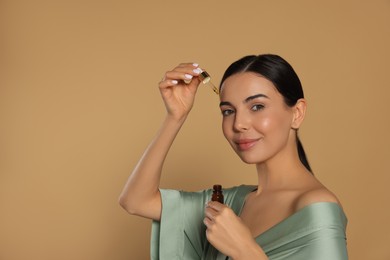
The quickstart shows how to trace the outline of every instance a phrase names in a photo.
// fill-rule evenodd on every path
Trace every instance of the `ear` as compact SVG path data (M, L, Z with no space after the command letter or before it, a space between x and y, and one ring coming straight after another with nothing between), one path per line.
M299 129L299 128L303 121L305 117L306 110L307 104L306 105L306 100L302 98L303 99L299 99L292 109L293 109L293 118L291 126L292 129Z

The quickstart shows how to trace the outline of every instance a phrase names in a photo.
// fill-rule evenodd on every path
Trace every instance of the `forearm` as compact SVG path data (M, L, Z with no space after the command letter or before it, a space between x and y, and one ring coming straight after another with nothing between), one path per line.
M165 159L172 144L176 136L184 122L185 118L179 120L169 116L167 116L155 138L148 147L134 169L127 182L120 196L120 205L130 213L157 220L159 220L161 215L161 198L159 192L159 187L162 169Z

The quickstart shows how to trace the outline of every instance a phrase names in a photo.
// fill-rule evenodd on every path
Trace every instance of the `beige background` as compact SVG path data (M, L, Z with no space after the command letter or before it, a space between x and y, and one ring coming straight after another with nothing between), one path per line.
M233 61L247 54L276 53L286 58L294 67L302 80L309 104L309 112L300 133L316 175L340 197L349 218L348 245L351 259L389 260L390 256L389 170L390 122L388 103L390 92L390 4L390 0L329 1L295 0L190 1L178 0L159 1L15 0L0 0L0 65L0 260L40 259L106 260L149 259L150 221L128 215L118 205L117 198L132 168L159 126L165 112L156 86L166 70L183 61L195 61L208 70L218 84L224 70ZM216 182L228 186L256 182L254 168L241 163L221 135L217 96L208 89L200 89L194 110L172 149L166 164L162 187L196 190L210 187Z

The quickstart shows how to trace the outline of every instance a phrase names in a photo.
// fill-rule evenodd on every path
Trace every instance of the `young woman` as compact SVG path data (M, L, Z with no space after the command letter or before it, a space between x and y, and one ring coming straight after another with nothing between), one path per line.
M320 183L313 175L298 136L298 130L305 116L306 103L300 81L290 64L279 56L267 54L256 56L247 56L231 64L223 76L220 87L220 106L223 122L222 126L224 135L238 156L246 163L255 165L259 183L254 186L242 185L224 190L225 204L210 201L212 191L188 192L159 189L161 170L166 156L176 136L192 108L196 92L200 81L198 77L201 71L198 64L181 64L167 73L159 85L160 91L167 110L166 118L159 132L149 146L130 176L120 197L120 204L131 214L153 219L152 238L152 259L238 259L339 260L347 259L346 239L345 231L347 220L336 196Z

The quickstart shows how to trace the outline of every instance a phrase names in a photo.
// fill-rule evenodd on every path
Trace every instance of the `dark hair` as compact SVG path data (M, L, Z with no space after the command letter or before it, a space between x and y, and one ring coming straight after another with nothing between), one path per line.
M219 88L221 89L223 82L232 75L243 72L253 72L261 75L271 81L279 92L283 97L286 104L290 107L294 106L300 98L304 98L304 95L301 83L297 74L289 63L278 55L270 54L264 54L256 56L254 55L246 56L234 62L228 67L223 76ZM297 132L297 149L300 160L305 167L311 172L312 172L303 147Z

